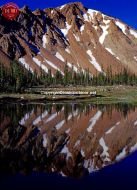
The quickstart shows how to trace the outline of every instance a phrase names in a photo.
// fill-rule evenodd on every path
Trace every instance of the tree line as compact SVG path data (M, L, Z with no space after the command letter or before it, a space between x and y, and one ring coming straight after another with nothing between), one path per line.
M100 73L93 76L92 76L87 68L84 72L81 68L77 73L72 66L71 70L66 63L64 70L64 74L63 76L59 70L57 70L53 77L51 70L49 69L48 73L46 73L41 69L40 75L39 76L36 72L32 73L32 72L27 70L21 65L17 61L13 61L10 65L10 68L7 69L4 65L0 63L0 91L3 92L23 92L26 88L35 86L44 85L45 87L54 86L68 86L72 85L75 86L79 85L88 86L115 85L137 85L137 76L128 72L125 68L120 70L119 74L113 74L111 66L107 69L106 73Z
M16 61L13 61L10 65L9 69L8 67L7 69L1 62L0 65L0 92L20 92L24 91L24 89L30 86L32 86L36 84L37 78L36 74L33 74L29 71L28 71Z

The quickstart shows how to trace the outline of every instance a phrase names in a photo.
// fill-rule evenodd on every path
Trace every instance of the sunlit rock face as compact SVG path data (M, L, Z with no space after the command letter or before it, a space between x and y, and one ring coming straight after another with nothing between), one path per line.
M77 104L73 103L69 104L63 104L59 104L19 105L10 104L3 105L0 114L0 172L16 173L20 172L26 173L34 171L51 172L55 172L65 176L80 177L101 169L104 167L121 160L137 149L137 108L130 105L124 104L97 106L86 103L87 104L81 103Z
M57 70L63 74L66 63L70 69L74 68L75 72L79 72L81 69L85 72L89 68L89 72L93 75L100 73L107 73L108 68L112 67L112 74L117 73L126 68L132 73L137 74L137 31L136 31L119 20L103 14L101 12L86 8L80 3L71 3L60 7L41 10L38 9L32 12L26 5L20 10L20 14L16 20L11 22L7 21L0 15L0 56L1 62L4 62L8 67L10 60L14 59L19 60L20 64L32 71L36 71L39 75L42 69L46 74L50 68L52 74L55 74Z

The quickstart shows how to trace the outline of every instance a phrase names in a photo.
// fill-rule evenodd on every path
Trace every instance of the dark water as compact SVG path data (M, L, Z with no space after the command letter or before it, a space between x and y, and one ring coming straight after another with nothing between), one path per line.
M0 182L2 189L94 189L136 189L137 165L137 108L133 105L124 104L106 105L93 105L89 103L79 103L69 102L71 103L45 104L1 104L0 115Z

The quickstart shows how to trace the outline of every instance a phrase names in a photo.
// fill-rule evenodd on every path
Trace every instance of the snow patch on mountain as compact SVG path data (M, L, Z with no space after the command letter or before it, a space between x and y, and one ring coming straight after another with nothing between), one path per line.
M66 47L65 51L70 54L71 53L69 49L67 48Z
M120 58L116 56L114 52L109 48L104 48L117 59L120 60Z
M94 18L94 14L98 13L98 11L90 9L88 9L87 13L86 13L83 15L84 21L90 21Z
M79 43L80 39L79 36L78 36L74 34L73 34L77 42L78 41Z
M45 58L46 63L50 66L56 70L61 71L59 72L63 75L65 74L54 64L50 61L49 61L46 59Z
M66 5L67 4L63 5L59 7L61 11Z
M25 68L33 73L34 72L32 68L30 66L26 61L25 58L19 58L19 61Z
M134 56L135 61L137 61L137 56Z
M33 61L42 69L47 73L48 73L48 69L45 65L41 63L42 62L37 59L38 58L33 57Z
M83 32L85 27L85 25L82 25L80 28L80 32Z
M104 21L105 25L107 25L111 22L110 21L109 19L105 19L104 16L106 15L103 15L103 23Z
M90 57L90 61L93 66L100 72L102 72L101 66L99 64L96 60L91 51L92 50L87 50L87 53Z
M48 43L47 36L45 35L44 34L42 39L43 43L43 47L46 48L46 44Z
M126 35L126 28L125 24L121 23L123 22L117 21L115 22L117 26L121 29L124 34Z
M70 25L66 22L66 28L65 29L61 29L61 31L65 37L67 36L68 32L72 26Z
M73 67L73 70L77 73L78 72L78 68L70 63L69 62L67 63L68 67L72 69Z
M62 56L58 51L55 56L59 59L64 62L64 58Z
M110 48L105 48L106 50L114 56L115 56L115 55Z
M107 31L109 27L109 24L108 24L104 26L101 26L103 32L99 39L99 41L102 45L103 44L105 39L108 34L108 31ZM110 22L110 21L109 20L109 22Z
M134 36L136 39L137 37L137 32L135 30L131 29L130 30L130 34Z

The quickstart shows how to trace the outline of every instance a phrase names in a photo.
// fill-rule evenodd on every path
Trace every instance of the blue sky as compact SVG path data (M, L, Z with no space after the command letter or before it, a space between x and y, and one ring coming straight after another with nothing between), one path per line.
M106 14L120 19L129 25L137 29L137 0L78 0L80 1L87 7L94 9L99 10ZM75 2L76 0L75 1L71 0L12 0L11 1L17 3L19 7L21 7L26 4L33 10L37 8L41 8L54 7L71 2ZM0 5L2 5L10 1L7 0L0 0Z

